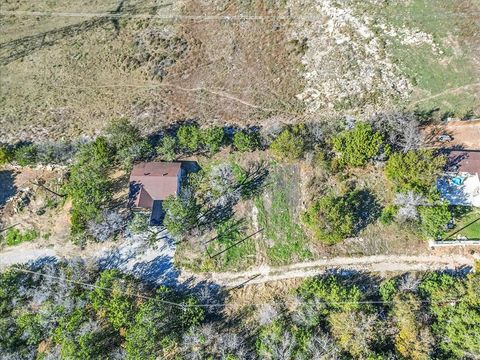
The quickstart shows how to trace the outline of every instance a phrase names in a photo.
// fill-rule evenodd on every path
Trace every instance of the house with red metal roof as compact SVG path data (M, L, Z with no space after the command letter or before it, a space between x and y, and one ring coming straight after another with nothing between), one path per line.
M150 221L151 225L160 225L164 216L162 202L170 196L177 196L180 191L182 178L183 174L182 169L182 164L178 162L143 162L134 166L130 176L129 206L135 209L151 209Z

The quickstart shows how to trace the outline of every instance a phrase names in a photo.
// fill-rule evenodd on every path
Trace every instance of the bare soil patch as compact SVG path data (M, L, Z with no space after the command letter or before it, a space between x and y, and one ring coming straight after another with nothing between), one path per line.
M470 120L466 121L450 121L444 124L434 125L426 127L423 131L425 135L428 145L434 147L445 147L450 148L457 147L465 149L476 150L480 150L480 120ZM453 138L453 140L448 142L442 142L438 140L438 136L442 135L447 134Z
M65 169L59 167L55 168L40 167L34 168L16 168L12 167L7 170L3 170L3 174L8 171L13 180L11 195L0 210L0 216L2 228L14 227L22 231L34 230L39 233L39 237L36 241L46 246L53 241L63 243L68 240L70 220L69 219L69 203L62 197L54 194L55 192L59 193L63 180ZM11 186L3 180L6 179L0 179L0 187Z

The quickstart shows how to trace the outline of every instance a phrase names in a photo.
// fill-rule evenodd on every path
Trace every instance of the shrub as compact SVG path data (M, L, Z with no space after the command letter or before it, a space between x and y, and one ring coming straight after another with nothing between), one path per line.
M275 156L280 159L290 160L294 160L300 158L303 154L305 147L304 135L305 131L303 125L295 125L297 126L292 126L285 129L280 133L270 145L270 149Z
M223 128L219 127L212 127L201 130L201 136L202 142L207 149L208 149L211 154L218 152L220 148L223 144L225 139L225 133Z
M199 128L195 125L182 125L177 132L177 136L179 144L182 148L188 151L193 152L198 151L201 145L201 133Z
M162 160L167 161L172 161L176 159L177 145L177 141L175 137L169 135L165 135L162 139L159 145L156 150L158 155L160 156Z
M380 216L379 219L379 220L382 224L387 225L391 223L394 219L397 213L397 208L393 205L387 205L382 211Z
M259 146L259 142L257 134L252 132L236 131L233 137L233 145L236 150L242 152L247 152L255 150Z
M39 235L38 232L32 229L33 230L28 230L22 233L19 229L15 228L10 228L7 232L4 240L6 245L9 246L17 245L23 242L35 240Z
M27 145L21 145L14 149L14 153L13 157L15 161L18 165L23 166L34 165L37 161L37 149L35 145L33 144L29 144Z
M451 214L447 204L440 204L442 205L427 206L423 206L419 207L420 221L421 219L420 225L423 231L426 235L431 237L437 239L443 236L447 227L448 222L452 219L452 214Z
M411 190L424 194L428 193L434 184L437 178L441 173L446 161L445 157L441 156L436 156L432 150L421 150L419 151L409 151L405 153L394 153L389 159L385 167L385 173L388 179L392 181L397 187L399 191L404 192Z
M341 133L333 139L333 148L339 155L339 165L343 166L360 167L366 165L368 161L372 159L380 153L383 142L382 136L378 133L374 131L370 125L366 123L360 122L352 129Z
M44 164L64 164L73 158L75 154L78 149L78 146L69 142L46 142L48 143L37 144L37 162Z
M353 234L355 223L355 214L351 196L340 196L328 195L316 202L305 214L303 218L304 222L312 231L317 239L330 245L334 244Z
M13 154L11 150L8 146L1 146L0 149L0 166L8 163L12 161L13 157Z

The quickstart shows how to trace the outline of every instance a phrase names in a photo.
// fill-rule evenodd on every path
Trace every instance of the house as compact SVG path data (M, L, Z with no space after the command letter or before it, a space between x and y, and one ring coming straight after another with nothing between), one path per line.
M151 225L160 225L164 217L162 202L170 196L177 196L180 190L183 173L182 168L182 164L178 162L144 162L135 165L130 176L130 183L129 206L135 209L151 209L150 222Z
M437 187L443 199L447 200L451 205L460 205L480 207L480 150L443 150L447 157L447 161L445 173L437 182Z

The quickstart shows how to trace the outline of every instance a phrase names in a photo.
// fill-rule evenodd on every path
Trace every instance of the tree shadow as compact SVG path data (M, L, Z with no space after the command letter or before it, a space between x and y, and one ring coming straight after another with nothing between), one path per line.
M355 200L356 204L354 208L355 214L357 220L354 227L354 233L358 234L362 230L372 223L376 221L380 215L381 211L381 207L373 193L369 189L358 190Z
M440 136L445 135L449 136L452 139L454 139L454 135L452 131L449 131L444 128L444 126L440 125L435 125L431 127L425 135L425 143L428 144L438 146L442 146L448 144L448 142L441 142L439 139Z
M257 163L248 170L244 179L228 192L222 195L215 203L208 206L199 217L197 225L200 229L212 229L217 225L233 217L234 213L234 207L240 199L249 199L259 194L265 187L265 181L269 175L268 168L264 163Z
M0 173L0 208L4 206L9 199L16 194L17 190L15 183L15 176L16 176L14 172L10 170L1 170Z

